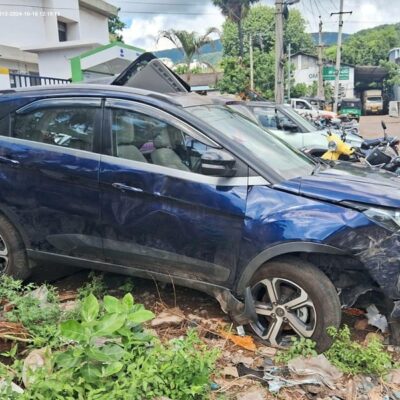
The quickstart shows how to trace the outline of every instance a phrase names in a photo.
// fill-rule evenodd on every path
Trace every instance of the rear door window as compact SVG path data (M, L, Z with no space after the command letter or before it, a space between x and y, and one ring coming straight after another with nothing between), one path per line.
M93 151L94 127L97 113L100 108L92 107L77 106L71 106L55 107L35 109L30 112L16 113L12 115L11 132L13 137L42 143L88 151Z

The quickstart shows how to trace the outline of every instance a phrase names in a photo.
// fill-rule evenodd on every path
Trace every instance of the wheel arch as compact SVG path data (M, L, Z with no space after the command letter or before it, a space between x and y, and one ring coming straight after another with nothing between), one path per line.
M238 296L242 296L253 275L262 265L271 260L281 256L293 256L302 253L314 253L334 255L344 255L349 254L342 250L334 246L312 242L291 242L289 243L283 243L275 245L264 250L252 259L243 269L235 285L234 291Z
M24 244L26 249L29 249L30 247L31 242L27 233L20 222L18 216L8 207L3 204L0 204L0 215L2 215L6 218L8 219L20 236Z

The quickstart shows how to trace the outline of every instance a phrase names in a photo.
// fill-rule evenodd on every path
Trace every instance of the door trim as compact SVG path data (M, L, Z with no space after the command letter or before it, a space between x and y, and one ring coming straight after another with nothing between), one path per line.
M230 187L237 186L246 186L250 185L255 186L260 186L271 185L262 176L242 177L219 177L209 176L162 166L148 163L144 163L139 161L129 160L117 157L106 155L101 155L100 158L101 163L108 163L119 166L121 168L125 168L130 170L134 169L143 172L147 172L184 180L198 183L216 186L226 186Z

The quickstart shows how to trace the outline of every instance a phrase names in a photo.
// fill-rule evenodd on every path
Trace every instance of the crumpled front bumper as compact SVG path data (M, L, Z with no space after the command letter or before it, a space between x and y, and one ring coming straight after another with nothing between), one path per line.
M370 237L370 242L369 246L358 254L358 257L370 274L373 279L379 286L385 296L394 302L394 307L391 313L392 318L400 319L400 233L396 232L385 237Z
M376 225L372 225L358 229L349 231L347 234L342 235L335 245L341 248L358 260L359 260L372 279L377 285L379 290L388 301L387 304L394 304L393 310L390 310L390 317L400 320L400 231L393 233ZM371 287L367 287L361 278L357 289L359 292L353 294L355 298L368 291L374 289Z

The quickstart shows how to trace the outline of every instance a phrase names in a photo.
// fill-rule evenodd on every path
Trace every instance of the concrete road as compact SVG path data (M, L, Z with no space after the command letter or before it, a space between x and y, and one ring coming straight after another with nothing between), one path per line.
M387 126L387 133L391 136L396 136L400 137L400 118L394 118L387 115L376 115L371 116L362 116L360 120L360 126L359 124L360 133L365 139L379 137L383 135L383 131L381 125L381 121L384 120Z

